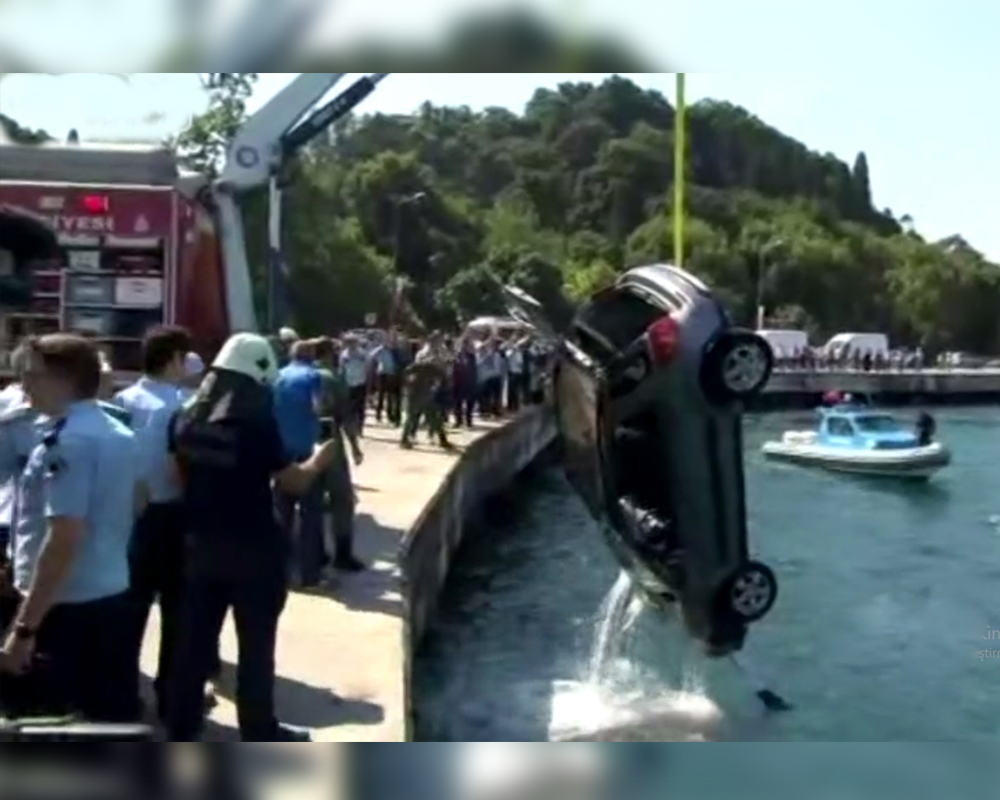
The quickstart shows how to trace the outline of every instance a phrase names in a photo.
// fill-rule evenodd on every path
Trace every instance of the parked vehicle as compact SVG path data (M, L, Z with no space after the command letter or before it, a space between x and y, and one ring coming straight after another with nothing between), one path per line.
M725 309L699 279L670 265L634 268L582 306L561 341L553 381L568 477L602 527L618 561L653 605L678 605L686 628L715 657L740 650L749 625L765 616L775 601L778 586L772 570L750 557L747 531L742 438L742 402L763 390L774 366L771 348L761 336L734 327ZM507 293L513 313L555 335L536 300L513 287Z
M888 358L890 351L888 337L881 333L840 333L831 338L822 350L826 356L836 358L869 357L874 358L879 357Z
M770 345L776 358L785 359L797 357L809 349L808 335L805 331L797 330L760 330L756 332Z

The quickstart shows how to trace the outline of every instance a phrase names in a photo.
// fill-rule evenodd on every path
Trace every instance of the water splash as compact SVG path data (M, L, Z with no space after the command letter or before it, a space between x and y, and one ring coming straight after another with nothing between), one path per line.
M703 741L721 738L723 713L708 696L701 671L688 664L677 688L649 682L649 676L623 656L628 635L646 607L629 574L623 570L603 601L595 627L594 645L583 681L557 681L553 688L549 741L641 742L646 741Z
M628 631L633 627L644 607L643 601L636 593L631 576L623 570L602 603L595 628L595 642L589 665L588 682L595 685L600 685L607 680L609 668L614 659L620 655Z

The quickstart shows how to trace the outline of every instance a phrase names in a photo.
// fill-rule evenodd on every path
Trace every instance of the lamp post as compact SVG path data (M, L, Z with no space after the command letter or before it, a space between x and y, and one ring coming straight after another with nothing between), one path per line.
M774 239L762 248L759 254L759 265L756 286L757 313L756 324L757 331L764 329L766 311L764 299L764 283L767 273L767 257L771 252L784 245L783 239Z
M686 112L685 73L677 73L676 78L675 144L674 197L674 211L673 215L674 227L674 264L679 268L683 268L684 250L685 198L686 124Z
M393 266L396 277L392 305L390 310L389 329L395 328L399 308L401 304L403 292L411 284L402 273L400 267L402 228L403 208L407 206L416 205L420 203L427 197L426 192L420 191L408 196L393 199L394 217L393 244L394 249L393 256Z

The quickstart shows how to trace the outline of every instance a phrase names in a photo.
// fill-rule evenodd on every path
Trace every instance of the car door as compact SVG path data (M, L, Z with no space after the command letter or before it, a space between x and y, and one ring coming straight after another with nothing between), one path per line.
M516 287L505 287L505 294L511 316L533 326L556 343L556 355L553 378L554 409L563 447L563 465L567 478L594 517L601 520L605 517L606 467L602 454L602 415L605 391L601 374L594 361L574 344L556 333L538 300Z

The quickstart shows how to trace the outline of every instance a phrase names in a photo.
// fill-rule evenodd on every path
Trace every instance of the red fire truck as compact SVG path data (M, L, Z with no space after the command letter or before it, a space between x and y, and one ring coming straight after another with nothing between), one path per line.
M208 359L231 332L258 330L238 199L243 191L269 186L268 328L280 325L284 304L279 302L287 271L280 251L281 178L286 161L369 95L389 73L366 75L317 110L308 113L346 73L302 73L247 120L235 137L219 180L182 172L172 151L159 147L63 146L18 146L0 143L0 221L23 219L55 236L58 244L40 258L18 242L17 224L3 226L8 242L0 241L0 282L7 272L29 284L20 303L0 305L0 357L22 336L59 330L91 333L104 347L117 371L134 372L140 368L140 341L151 325L180 324L193 331L199 352Z
M104 347L116 368L127 372L139 369L140 340L149 326L178 323L192 329L201 351L210 352L227 336L229 325L220 252L212 219L198 199L184 190L197 184L181 175L171 152L158 148L73 146L59 147L0 147L0 207L5 212L43 222L57 234L58 252L28 266L29 292L22 305L4 308L0 341L12 342L27 334L66 330L92 334Z

